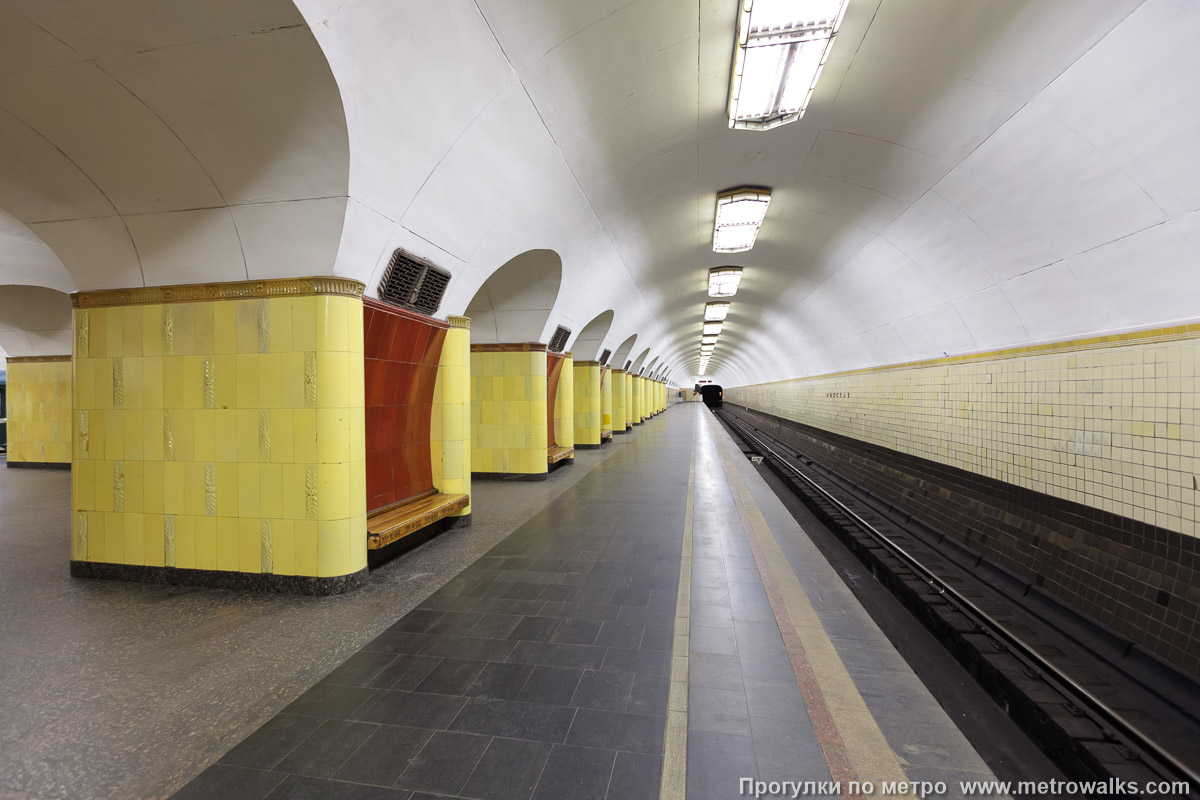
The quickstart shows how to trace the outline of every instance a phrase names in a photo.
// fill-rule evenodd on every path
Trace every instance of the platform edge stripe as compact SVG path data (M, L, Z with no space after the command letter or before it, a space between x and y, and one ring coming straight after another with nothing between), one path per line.
M841 659L765 518L738 471L730 448L734 446L727 432L713 420L710 424L717 428L722 463L740 516L749 539L766 588L769 581L775 590L775 596L767 589L773 609L779 602L782 613L777 617L785 643L797 672L797 679L806 700L815 689L831 720L843 753L860 780L881 781L907 781L907 775ZM806 687L801 675L806 665L814 685Z
M694 423L689 457L689 471L683 528L683 536L671 659L668 711L663 747L663 756L659 795L660 800L685 800L687 780L688 682L688 662L690 646L690 595L692 564L692 543L695 467L696 422Z

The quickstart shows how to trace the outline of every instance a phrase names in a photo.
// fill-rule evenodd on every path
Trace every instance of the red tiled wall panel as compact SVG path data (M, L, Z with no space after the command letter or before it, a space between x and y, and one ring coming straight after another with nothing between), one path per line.
M433 488L429 434L433 398L438 366L447 324L364 298L366 438L366 469L367 507L369 512L406 500Z

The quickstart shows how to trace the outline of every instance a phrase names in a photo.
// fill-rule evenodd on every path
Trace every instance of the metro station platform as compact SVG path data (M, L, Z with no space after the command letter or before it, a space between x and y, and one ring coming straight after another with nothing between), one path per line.
M841 783L844 796L851 781L945 781L955 797L959 780L988 780L990 771L715 420L700 403L674 406L602 450L580 452L576 466L542 483L492 483L476 487L474 527L447 532L374 571L369 586L346 596L315 598L69 579L63 569L66 475L0 471L0 511L9 522L0 534L4 651L0 656L1 797L353 798L575 798L738 797L744 780Z

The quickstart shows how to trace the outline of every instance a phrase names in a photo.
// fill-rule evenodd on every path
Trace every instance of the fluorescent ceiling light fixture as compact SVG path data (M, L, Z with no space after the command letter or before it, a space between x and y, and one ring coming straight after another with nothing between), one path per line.
M770 190L764 189L743 188L718 193L714 228L713 243L714 252L729 253L742 252L752 249L768 208L771 195Z
M723 322L704 322L702 330L702 335L716 335L720 333L723 326Z
M700 349L701 355L711 354L715 348L715 345L702 345Z
M742 267L718 267L709 270L708 294L712 297L730 297L735 295L742 277Z
M710 302L705 304L705 311L704 320L707 322L720 322L725 319L729 311L730 303L726 302Z
M702 336L701 341L701 345L714 345L717 341L718 337L714 335L712 336Z
M849 0L741 0L727 111L731 128L765 130L798 120L803 116L828 57Z

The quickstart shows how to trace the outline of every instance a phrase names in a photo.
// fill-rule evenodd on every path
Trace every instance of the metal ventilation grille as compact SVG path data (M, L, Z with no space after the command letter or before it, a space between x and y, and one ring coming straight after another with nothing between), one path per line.
M629 370L632 364L632 360L627 360L627 361L624 368L627 372Z
M380 282L378 292L380 299L391 304L410 309L432 316L437 310L451 277L449 273L398 248L392 256Z
M413 306L424 313L432 315L437 311L450 279L450 274L441 270L429 268L419 286L413 301Z
M556 327L555 332L551 338L548 347L551 352L561 353L565 350L567 342L571 334L570 330L560 325Z
M599 360L602 365L607 365L612 353L611 349L605 349L602 354Z

